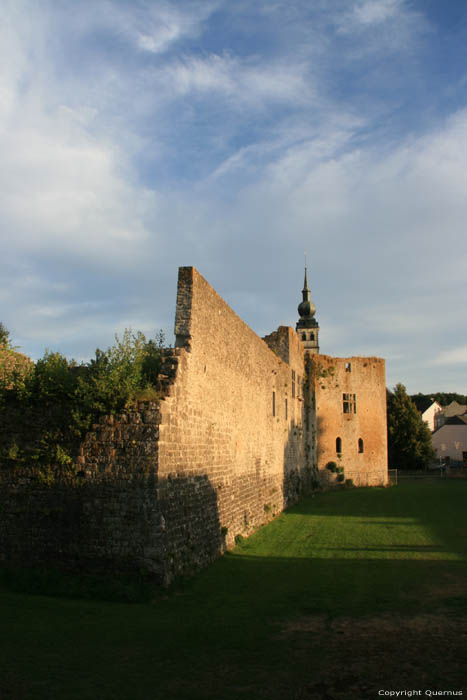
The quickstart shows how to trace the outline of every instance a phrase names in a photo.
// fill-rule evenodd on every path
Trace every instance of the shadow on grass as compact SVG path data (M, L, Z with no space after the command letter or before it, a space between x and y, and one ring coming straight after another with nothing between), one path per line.
M465 559L465 508L455 494L405 487L401 488L327 493L302 502L194 578L180 582L162 594L154 587L151 604L129 605L3 593L0 597L1 640L0 669L9 698L43 700L54 697L90 700L98 696L106 700L145 700L149 697L174 700L276 698L377 698L377 688L390 687L399 677L402 687L418 687L421 682L452 689L464 673L464 640L467 611L467 563ZM406 539L422 522L436 543ZM367 540L342 541L354 526L353 538L366 532ZM320 525L315 538L309 536L310 522ZM334 683L345 672L342 690ZM395 522L402 526L385 532Z

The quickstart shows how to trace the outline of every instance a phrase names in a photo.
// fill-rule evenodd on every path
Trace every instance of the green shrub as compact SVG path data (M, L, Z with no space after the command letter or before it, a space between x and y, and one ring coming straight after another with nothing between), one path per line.
M326 469L327 469L332 473L336 473L337 471L337 466L336 462L332 461L331 461L326 464Z
M12 355L19 355L4 343L0 343L0 422L4 428L0 437L0 463L8 466L35 465L49 482L57 472L74 474L73 456L85 434L100 415L118 412L130 402L140 399L156 400L160 397L155 385L161 363L163 342L162 332L155 340L147 341L144 335L125 330L122 339L115 335L115 344L105 351L98 349L90 362L78 365L74 360L69 361L59 353L46 351L43 357L34 364L27 357L22 375L12 368Z
M338 472L336 481L340 483L344 482L345 477L343 473L339 473Z

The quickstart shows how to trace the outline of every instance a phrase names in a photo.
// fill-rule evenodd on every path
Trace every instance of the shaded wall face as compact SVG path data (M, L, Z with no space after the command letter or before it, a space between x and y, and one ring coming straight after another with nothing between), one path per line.
M157 445L160 414L158 402L141 402L116 416L103 416L87 435L77 458L78 472L57 473L52 480L44 481L33 467L7 471L0 475L3 508L0 512L0 558L23 565L45 564L86 571L98 571L107 573L147 569L161 581L165 581L165 545L157 494Z
M385 364L381 358L335 358L323 355L315 355L311 360L311 379L316 407L317 455L319 469L323 471L330 460L345 468L345 478L352 478L355 484L370 484L387 483L387 450Z
M437 458L444 458L449 457L452 461L461 462L465 461L464 454L467 454L467 425L443 425L438 431L433 434L432 439L433 448L435 449Z
M300 478L305 466L305 452L303 444L303 352L298 339L292 329L281 329L280 345L289 344L289 365L276 355L230 308L194 268L181 268L179 280L176 325L177 345L184 350L171 396L162 401L159 447L159 477L191 477L205 475L216 494L219 526L226 545L233 544L235 536L248 534L297 497L300 487Z

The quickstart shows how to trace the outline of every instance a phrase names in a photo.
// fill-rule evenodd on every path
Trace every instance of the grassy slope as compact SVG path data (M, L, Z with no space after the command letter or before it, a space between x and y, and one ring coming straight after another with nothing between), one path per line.
M406 483L393 489L360 489L322 494L302 502L243 543L194 580L166 596L157 594L152 603L134 605L23 595L3 591L0 596L1 643L0 654L0 685L5 697L16 699L69 698L109 700L159 698L294 698L343 697L373 697L377 684L393 682L400 671L403 683L423 682L417 660L424 655L425 683L453 689L462 687L464 669L454 638L466 633L467 605L467 482ZM329 685L345 670L342 687ZM385 666L371 680L373 666Z

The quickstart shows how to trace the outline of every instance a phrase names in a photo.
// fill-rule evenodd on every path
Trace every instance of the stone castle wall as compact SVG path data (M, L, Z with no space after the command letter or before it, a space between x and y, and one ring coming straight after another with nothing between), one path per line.
M303 381L304 368L302 347L295 333L287 328L279 329L277 336L288 349L287 364L239 318L194 268L180 268L175 329L177 347L182 350L176 379L170 396L162 403L159 448L159 478L205 478L216 494L216 515L226 546L233 545L236 536L249 534L253 529L266 522L286 505L295 501L309 476L303 436L303 398L300 391Z
M149 571L162 582L169 583L177 576L193 573L215 559L240 536L247 535L299 498L318 477L334 480L325 466L335 460L356 485L387 484L385 362L377 358L336 358L315 354L306 359L299 337L291 328L283 327L261 340L233 311L193 267L179 269L175 326L176 348L165 350L158 380L160 400L141 402L114 416L103 416L87 435L77 455L76 475L58 473L51 483L40 482L32 469L0 473L0 559L25 564L44 563L92 571ZM343 396L355 398L356 411L343 411ZM337 455L336 438L341 438L341 452Z
M77 455L77 476L57 476L53 483L39 483L31 470L1 475L3 500L0 515L0 556L8 561L56 564L86 570L121 571L146 569L167 584L177 575L193 573L217 557L239 535L246 535L297 499L310 480L310 468L303 423L304 364L302 347L294 331L283 327L269 337L270 348L231 309L194 268L180 268L176 318L176 347L166 352L158 381L161 401L141 402L115 416L103 416L88 434Z

